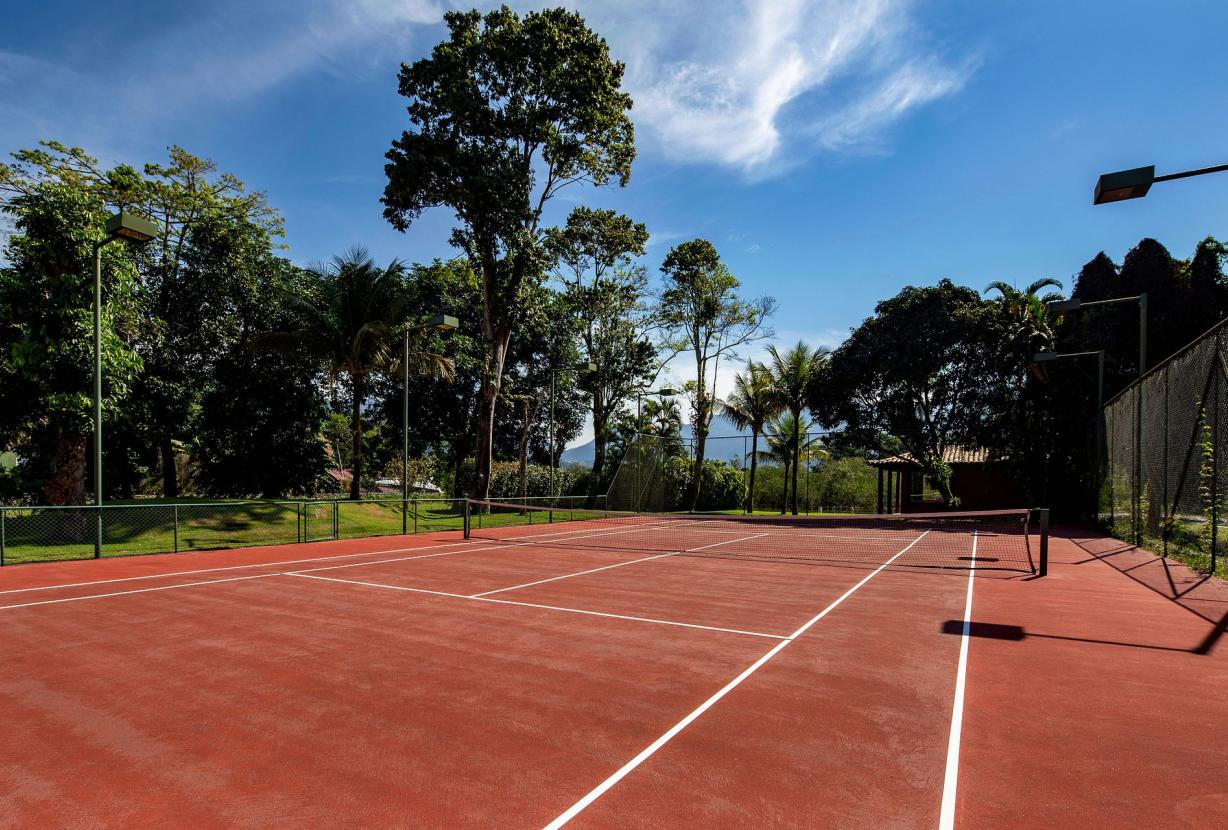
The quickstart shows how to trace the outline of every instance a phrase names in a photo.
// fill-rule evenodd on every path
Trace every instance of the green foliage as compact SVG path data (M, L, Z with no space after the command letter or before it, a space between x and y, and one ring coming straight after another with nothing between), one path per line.
M772 335L765 322L775 309L775 301L769 296L746 302L737 295L740 283L722 262L714 246L706 240L696 239L676 246L667 254L661 267L665 285L660 298L660 323L665 334L665 347L677 352L689 352L695 363L696 375L693 385L688 384L692 403L691 422L695 438L695 455L687 502L689 509L698 509L702 482L700 471L704 460L705 444L717 400L709 385L708 377L713 365L723 356L736 357L737 348Z
M648 236L647 227L611 210L595 210L579 206L571 212L564 228L548 231L548 248L556 264L556 274L564 286L569 311L576 318L585 356L597 366L596 371L582 377L582 386L590 394L595 443L593 482L604 479L607 434L611 417L653 375L657 352L644 333L652 321L645 302L647 294L646 276L642 267L632 267L633 257L644 255Z
M0 411L0 448L18 449L44 469L42 496L57 505L84 501L85 473L85 438L92 416L94 246L101 241L107 208L100 188L77 188L49 173L0 166L0 191L10 195L2 210L13 219L15 233L8 238L4 258L8 264L0 270ZM133 255L125 245L110 245L102 251L102 344L104 420L114 421L142 366L134 341L142 324Z
M401 67L399 93L409 99L407 110L412 129L394 141L387 155L384 216L402 231L425 210L439 206L451 207L459 221L450 238L481 275L481 331L486 349L477 422L477 449L472 493L488 494L494 423L507 352L524 299L523 288L542 279L548 262L540 222L544 208L562 187L581 181L600 186L614 180L625 186L634 154L630 96L620 90L624 66L610 58L607 43L590 30L578 14L562 8L519 15L504 7L483 15L476 11L445 14L450 37L437 45L429 57Z
M949 468L942 462L945 448L964 443L973 443L1010 404L1009 395L994 396L1002 390L992 383L994 358L1002 341L993 305L981 300L977 293L943 279L936 287L907 287L895 297L878 303L874 316L865 320L833 354L829 363L815 376L810 388L809 403L821 422L831 427L846 423L848 430L867 437L880 433L894 435L911 454L948 505L952 503Z
M713 511L739 508L745 503L747 495L747 485L742 470L726 462L706 459L699 466L701 478L700 497L694 506L690 505L688 492L694 471L692 464L684 456L666 459L664 471L664 484L666 496L665 510Z
M516 498L520 497L520 465L512 462L497 462L492 465L491 488L490 498L495 500ZM574 467L565 467L555 471L556 494L567 495L581 495L586 493L587 472L582 469ZM530 464L527 469L527 496L534 498L550 496L550 468L544 465ZM474 464L473 459L466 459L461 470L462 477L471 475Z
M367 399L369 377L380 369L394 375L407 358L410 372L435 374L450 380L453 365L446 357L417 349L418 337L414 336L408 354L401 354L396 347L408 324L404 265L395 260L383 269L376 265L363 248L353 248L330 263L312 270L313 284L304 284L288 305L297 318L289 328L260 335L254 342L263 349L285 355L305 354L320 362L329 378L345 377L350 389L352 478L350 498L359 499L363 473L362 408Z

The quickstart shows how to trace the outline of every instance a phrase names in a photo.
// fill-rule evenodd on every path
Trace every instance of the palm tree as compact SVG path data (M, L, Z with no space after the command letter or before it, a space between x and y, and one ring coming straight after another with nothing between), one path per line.
M1022 353L1035 373L1036 368L1030 357L1037 352L1048 350L1052 344L1054 336L1049 320L1046 303L1064 298L1060 292L1049 292L1041 297L1040 292L1046 287L1063 288L1062 282L1052 278L1041 278L1021 290L1003 281L992 281L982 293L999 292L997 302L1008 325L1007 341L1012 350Z
M378 267L364 248L354 247L327 263L309 269L317 282L312 296L294 296L289 303L301 322L294 330L265 334L256 344L269 350L310 354L318 359L331 380L346 375L351 388L352 472L350 499L359 499L362 470L362 434L361 409L366 397L366 383L372 372L382 369L394 374L402 372L400 351L395 348L407 325L406 268L396 259L385 268ZM453 370L452 361L434 353L410 351L410 369L451 379Z
M724 401L718 402L719 410L740 430L750 429L752 433L752 446L750 456L750 472L748 493L745 511L749 513L753 512L758 456L758 443L767 421L780 413L784 406L784 402L767 368L748 360L746 374L739 373L735 375L733 392Z
M790 487L789 475L793 462L792 438L797 428L797 422L790 413L782 411L771 417L765 424L766 450L757 452L757 456L762 460L779 463L783 467L782 490L782 499L779 512L783 515L788 511Z
M790 441L792 476L792 492L791 513L798 516L797 482L801 451L802 413L806 407L807 390L813 376L828 361L829 353L825 348L814 348L801 341L782 354L774 345L769 347L769 372L787 411L792 418L793 432Z
M673 399L653 400L655 399L644 400L641 423L637 427L646 433L659 436L664 450L669 455L675 455L681 452L681 427L682 419L680 407L677 401Z

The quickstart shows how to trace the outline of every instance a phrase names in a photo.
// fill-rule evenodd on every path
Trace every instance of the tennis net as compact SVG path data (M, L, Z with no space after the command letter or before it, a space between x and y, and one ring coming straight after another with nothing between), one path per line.
M893 565L926 568L967 569L1044 573L1040 553L1048 548L1040 538L1048 529L1034 527L1028 509L917 514L780 516L635 513L586 508L581 504L553 508L484 500L469 500L465 531L466 538L538 547L579 548L653 552L721 558L775 561L817 561L878 566L891 559Z

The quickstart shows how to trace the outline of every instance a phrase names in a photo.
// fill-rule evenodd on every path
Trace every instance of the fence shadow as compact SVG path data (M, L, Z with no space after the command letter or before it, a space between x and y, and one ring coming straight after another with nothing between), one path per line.
M1089 556L1073 565L1101 562L1211 625L1210 629L1199 645L1186 651L1201 655L1210 654L1228 630L1228 583L1208 575L1198 573L1180 563L1147 550L1110 537L1081 538L1068 534L1069 539Z

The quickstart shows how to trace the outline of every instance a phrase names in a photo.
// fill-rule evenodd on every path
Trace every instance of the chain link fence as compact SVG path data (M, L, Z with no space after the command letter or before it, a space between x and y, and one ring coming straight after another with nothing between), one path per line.
M657 512L680 509L690 473L689 462L677 468L677 459L693 459L693 443L644 433L629 444L608 490L609 509ZM874 513L877 496L877 471L862 457L837 457L828 448L829 432L809 432L801 435L801 464L796 477L798 513ZM788 513L792 507L793 470L785 464L789 454L761 435L758 441L753 510ZM709 436L705 448L705 458L734 467L749 488L751 460L756 444L749 436ZM745 508L744 500L723 506L728 509Z
M223 502L104 505L101 509L91 506L44 506L0 507L0 565L128 555L233 548L463 529L464 499L373 499L369 500Z
M1100 515L1115 536L1168 555L1175 554L1201 571L1212 572L1225 564L1224 506L1228 479L1228 375L1228 328L1222 323L1161 364L1107 403L1104 410L1106 453L1100 492Z

